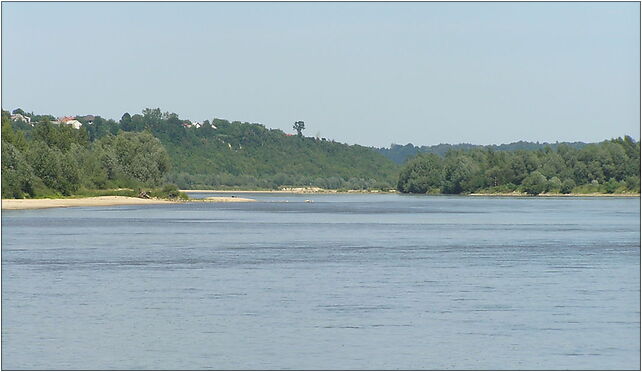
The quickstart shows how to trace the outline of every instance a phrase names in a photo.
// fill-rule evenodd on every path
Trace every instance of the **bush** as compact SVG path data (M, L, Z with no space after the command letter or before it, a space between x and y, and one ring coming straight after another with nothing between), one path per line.
M629 191L634 192L640 193L640 177L632 176L628 176L625 181L626 187Z
M571 193L576 186L575 181L569 178L566 178L562 183L560 188L560 192L564 194L568 194Z
M522 183L523 190L527 193L531 195L537 195L546 191L547 186L547 182L546 177L542 175L539 171L533 171L530 175L525 178Z
M613 178L612 178L604 184L604 189L606 193L615 193L620 187L620 183L618 182Z
M559 193L562 187L562 183L560 179L555 176L550 179L549 179L547 187L547 192L550 192Z
M170 199L177 199L186 200L190 198L184 193L179 191L178 186L171 184L166 184L160 189L154 189L146 193L150 196L155 198ZM144 191L141 188L140 191Z
M33 175L33 171L21 152L14 146L6 142L2 141L2 197L9 198L22 198L26 196L34 196L35 192L35 184L36 180Z

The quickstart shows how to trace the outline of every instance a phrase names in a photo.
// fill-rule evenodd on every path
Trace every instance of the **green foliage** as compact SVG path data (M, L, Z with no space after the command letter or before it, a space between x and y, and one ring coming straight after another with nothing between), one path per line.
M75 144L86 147L89 145L89 137L86 129L82 128L79 130L74 128L69 125L57 125L47 121L36 123L32 134L33 140L42 142L49 147L57 149L63 152L68 151L71 145Z
M3 139L2 144L2 195L3 198L22 198L26 196L32 196L35 194L34 187L35 180L33 175L33 171L21 152L14 146Z
M262 125L214 119L199 128L186 128L176 114L161 114L159 109L145 109L143 115L133 115L130 120L124 116L121 120L121 130L131 120L127 127L133 131L139 131L148 128L164 145L169 155L173 171L166 176L165 181L177 184L182 188L221 187L272 189L282 186L314 186L326 188L354 187L363 188L391 188L395 183L398 166L370 148L356 145L351 146L331 141L301 136L288 136L282 130L267 129Z
M110 135L99 140L96 144L96 150L99 158L107 172L108 179L116 179L124 177L129 178L144 184L149 184L156 185L161 182L165 173L169 170L170 164L169 158L164 148L158 139L148 132L139 133L123 132L115 136Z
M94 189L80 188L74 195L74 197L85 197L108 196L117 196L136 197L140 194L137 190L131 189Z
M303 121L296 121L293 126L293 130L294 128L297 133L297 134L300 138L302 136L302 132L305 128L305 125Z
M450 151L468 151L478 149L485 149L500 152L513 152L519 150L524 150L531 151L543 149L548 147L554 150L563 146L579 149L587 145L586 143L580 142L566 143L568 142L550 144L546 143L520 141L507 144L482 146L484 145L475 145L466 143L458 144L443 144L428 146L414 146L411 142L405 145L391 144L390 148L378 148L375 150L399 164L403 164L408 160L419 154L426 153L432 153L443 157Z
M547 181L546 177L542 175L539 171L534 171L528 176L523 180L522 185L523 190L530 195L537 195L546 191L547 187Z
M620 182L617 181L613 178L612 178L604 184L604 191L607 193L615 193L620 187Z
M465 155L453 152L446 155L444 171L444 179L442 189L444 193L451 194L457 194L467 192L471 192L475 190L475 185L478 180L478 175L476 174L479 170L479 168L473 159Z
M54 125L46 119L36 124L33 130L15 130L8 118L8 113L2 112L2 197L20 198L25 197L56 197L73 195L91 190L119 187L138 187L142 185L160 185L170 166L169 157L158 139L149 133L123 133L113 135L109 132L96 142L91 144L89 133L85 128L77 129L64 125ZM101 125L103 119L98 118L91 123ZM28 132L28 140L23 134Z
M547 187L546 188L548 192L555 193L560 193L560 192L562 188L562 181L556 176L552 176L548 181Z
M84 128L87 132L89 140L92 142L109 135L114 135L118 134L119 129L119 124L112 119L106 120L98 116L90 123L82 119L80 120L83 124L82 128Z
M23 151L27 148L27 142L22 132L17 132L12 128L11 120L9 115L7 111L2 111L2 119L1 137L4 142L11 144L17 148L18 150Z
M434 154L422 154L409 161L400 174L397 189L406 193L425 193L430 191L434 192L435 188L439 191L443 182L444 172L443 160L438 156Z
M45 186L64 195L70 195L78 189L80 185L80 171L78 161L69 153L63 153L59 148L50 148L45 142L35 141L31 145L27 154L30 164L34 171L34 175L38 177L43 182Z
M190 198L184 193L179 191L178 187L173 184L166 184L160 189L154 189L148 192L148 195L155 198L187 200Z
M558 193L612 193L639 192L640 166L640 143L627 136L597 144L589 144L579 148L564 144L544 147L534 151L496 151L491 148L475 148L465 151L450 151L443 157L443 174L441 189L443 193L498 192L512 192L516 185L520 185L519 189L534 196L543 192ZM437 180L432 170L439 161L422 155L407 162L400 172L397 189L402 192L422 192L439 186L427 184L428 180Z
M641 185L639 176L630 176L626 178L625 183L627 189L633 192L640 193Z
M28 114L35 126L11 120L8 112L2 111L2 193L13 197L76 194L92 190L112 188L152 188L168 182L183 188L222 188L273 189L285 186L314 186L331 189L387 190L395 184L400 192L425 193L453 193L525 191L535 195L544 192L606 192L611 193L640 192L640 143L627 136L595 144L572 143L538 144L523 142L501 146L446 145L418 148L411 145L399 146L405 156L426 152L412 159L402 168L374 149L303 136L304 124L295 125L298 136L286 135L283 131L266 128L262 125L214 119L197 128L173 114L156 109L144 109L142 114L124 114L119 122L88 116L79 118L83 125L80 130L64 125L52 124L53 116ZM164 195L179 195L174 187L157 191Z
M571 193L576 186L576 184L574 180L570 178L566 178L563 182L560 188L560 192L564 194L568 194Z

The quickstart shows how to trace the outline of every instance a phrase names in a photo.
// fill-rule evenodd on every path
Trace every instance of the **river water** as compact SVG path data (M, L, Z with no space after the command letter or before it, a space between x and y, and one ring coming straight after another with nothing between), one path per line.
M64 208L2 212L2 369L640 369L640 198L514 198L377 195L340 195L238 194L260 200L255 203L191 203L172 205Z

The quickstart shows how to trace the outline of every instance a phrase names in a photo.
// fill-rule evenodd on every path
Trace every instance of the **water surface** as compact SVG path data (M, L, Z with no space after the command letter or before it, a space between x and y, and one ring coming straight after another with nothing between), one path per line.
M640 198L492 198L385 195L341 195L241 194L261 201L256 203L196 203L148 206L88 207L2 212L2 369L640 369Z

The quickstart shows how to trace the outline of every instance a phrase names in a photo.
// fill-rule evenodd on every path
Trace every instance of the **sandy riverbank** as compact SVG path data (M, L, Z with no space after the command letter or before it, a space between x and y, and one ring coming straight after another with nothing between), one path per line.
M211 197L203 199L195 199L187 201L174 201L159 199L145 199L132 197L118 196L102 196L98 197L75 198L61 199L2 199L2 210L9 210L40 209L50 208L69 207L92 206L108 206L131 205L164 204L170 204L186 202L212 202L219 203L242 202L255 202L255 199L232 197Z
M254 193L264 193L287 194L343 194L362 193L366 194L373 193L396 193L396 191L386 191L374 190L370 191L366 190L353 190L341 191L328 189L314 188L287 188L289 189L275 190L203 190L199 189L193 190L180 190L181 192L190 193L216 193L231 194Z
M209 193L232 194L255 193L297 194L325 194L329 193L338 194L347 194L358 193L362 194L377 193L398 193L395 191L381 191L353 190L343 191L314 188L292 188L284 190L180 190L181 192L190 193ZM612 194L600 193L579 194L575 193L568 194L554 193L537 194L537 197L640 197L640 194L624 193L616 193ZM533 197L525 193L473 193L464 196L490 196L513 197ZM447 195L445 194L435 194L438 195Z
M257 202L255 201L257 200L248 198L230 197L207 197L209 198L201 199L193 199L189 201L195 202L193 201L210 202Z
M568 194L554 193L546 193L542 194L536 195L536 197L640 197L640 194L620 194L612 193L614 194L598 193L579 194L573 193ZM533 197L525 193L473 193L469 196L491 196L514 197Z
M145 199L132 197L118 196L101 196L97 197L76 198L62 199L2 199L2 210L34 209L38 209L64 207L93 206L106 206L129 205L164 204L178 203L173 201L157 199Z

